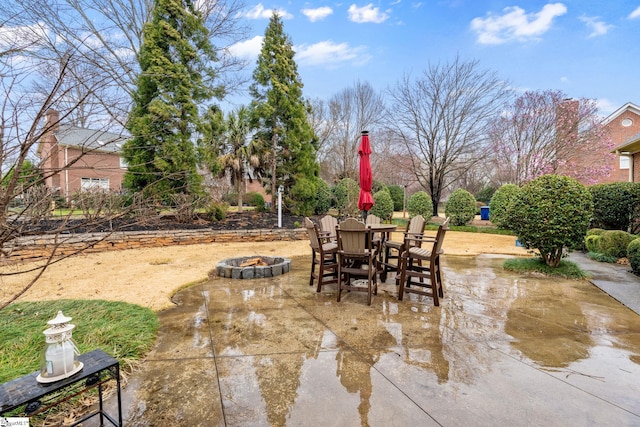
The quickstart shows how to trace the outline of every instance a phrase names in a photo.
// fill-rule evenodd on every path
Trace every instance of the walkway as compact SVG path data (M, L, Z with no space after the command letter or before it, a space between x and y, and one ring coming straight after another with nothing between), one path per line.
M401 302L396 300L393 277L386 282L369 308L362 293L350 293L338 304L331 285L318 294L308 284L308 256L294 259L294 271L278 278L244 281L217 279L181 291L176 297L177 307L160 313L161 328L156 347L124 392L126 426L134 426L444 426L538 425L543 426L640 426L640 316L588 282L522 276L502 270L502 258L495 256L463 257L447 256L444 261L446 291L440 308L433 307L431 301L411 297ZM639 284L635 276L597 271L595 281ZM578 261L591 270L588 259Z

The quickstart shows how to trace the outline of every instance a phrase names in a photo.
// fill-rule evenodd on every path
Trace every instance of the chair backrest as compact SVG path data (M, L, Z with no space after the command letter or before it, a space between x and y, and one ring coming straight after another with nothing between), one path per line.
M381 219L377 216L372 214L368 214L366 217L366 224L369 225L377 225L381 224Z
M406 232L409 237L415 238L419 238L423 236L426 224L425 218L421 215L418 215L412 218L411 218L407 226L407 230ZM420 246L421 244L419 240L410 240L409 243L412 246Z
M451 217L447 217L443 223L439 227L436 236L436 240L433 247L432 252L432 258L439 256L442 252L442 245L446 231L449 230L448 226L450 218Z
M367 236L370 231L366 224L353 218L348 218L339 224L337 229L338 245L339 252L356 255L359 254L365 254L368 248L370 249L372 239Z
M365 223L368 225L379 225L382 223L381 218L377 216L372 214L367 214ZM379 239L381 233L377 232L379 233L374 233L374 239Z
M306 230L310 240L310 245L312 249L316 250L320 249L321 244L319 240L317 226L306 216L304 220Z
M336 228L338 224L337 218L331 215L326 215L320 219L320 230L328 234L332 241L336 239Z

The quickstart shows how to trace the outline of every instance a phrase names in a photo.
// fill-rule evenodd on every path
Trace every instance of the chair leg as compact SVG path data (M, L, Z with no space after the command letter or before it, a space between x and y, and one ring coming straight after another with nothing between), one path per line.
M337 302L340 302L341 299L342 283L343 278L341 268L341 263L338 263L338 272L337 291Z
M318 283L317 287L316 292L321 292L322 287L323 285L323 281L325 273L325 266L326 260L325 260L323 255L321 255L320 262L319 272L318 277Z
M312 261L310 277L309 286L313 286L313 282L315 270L316 260L316 254L315 250L312 249Z
M432 272L431 271L430 279L431 283L431 287L433 296L434 306L439 306L439 291L436 276L437 275Z
M399 255L398 264L398 268L400 273L400 277L398 293L398 300L402 300L403 298L404 287L406 275L407 264L407 260L406 253L404 253Z

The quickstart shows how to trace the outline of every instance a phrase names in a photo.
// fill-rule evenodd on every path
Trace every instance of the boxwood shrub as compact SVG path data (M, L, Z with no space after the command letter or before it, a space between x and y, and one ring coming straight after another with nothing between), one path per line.
M627 247L631 241L637 238L637 236L631 234L621 230L608 230L600 235L599 244L599 252L612 257L621 258L626 257L627 253Z
M507 219L507 210L510 202L516 198L520 189L516 184L505 184L500 187L493 195L490 201L490 222L500 228L506 229L510 229Z
M633 272L636 274L640 274L640 238L636 238L629 243L627 247L627 257Z
M407 208L410 216L413 217L418 215L422 215L426 221L429 221L433 215L433 204L430 196L426 192L422 191L418 191L412 195L409 199Z
M445 206L445 215L450 218L452 225L458 226L462 226L472 220L476 214L476 201L473 195L464 189L456 189L450 196Z
M601 237L602 236L593 234L591 235L587 235L585 238L585 246L588 252L600 252L599 243Z

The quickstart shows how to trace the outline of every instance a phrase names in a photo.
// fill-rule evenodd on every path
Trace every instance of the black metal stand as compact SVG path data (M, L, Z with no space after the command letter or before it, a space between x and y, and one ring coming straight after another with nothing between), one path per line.
M38 414L87 391L97 387L99 398L99 409L70 425L75 426L95 416L100 416L100 425L103 426L106 418L113 426L122 427L122 421L119 366L118 361L101 350L95 350L78 356L78 360L84 364L83 369L71 377L48 384L42 384L37 381L38 371L22 377L0 385L0 412L2 416L23 406L19 413L11 416L30 416ZM117 386L118 419L117 421L104 411L103 404L103 395L102 384L115 379Z

